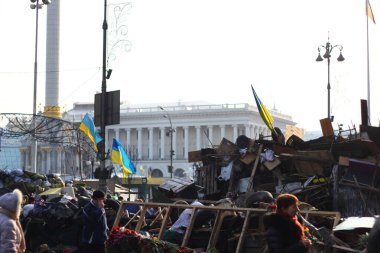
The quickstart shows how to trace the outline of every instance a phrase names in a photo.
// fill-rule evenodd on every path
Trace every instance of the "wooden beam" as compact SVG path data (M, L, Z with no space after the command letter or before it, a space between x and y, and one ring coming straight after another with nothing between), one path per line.
M182 242L181 246L183 247L187 246L188 242L190 238L196 216L196 211L197 213L198 206L194 206L193 210L192 211L190 219L189 224L186 230L185 235Z
M249 225L251 211L250 213L249 209L246 213L246 215L240 236L237 246L235 253L240 253L243 246L247 230Z
M158 237L159 240L162 240L163 237L170 217L170 212L171 214L172 206L171 208L170 206L166 208L166 213L162 222Z
M249 181L249 185L247 191L248 192L252 191L253 187L253 180L259 163L260 159L260 155L262 151L263 147L263 144L260 144L257 154L256 158L251 175Z

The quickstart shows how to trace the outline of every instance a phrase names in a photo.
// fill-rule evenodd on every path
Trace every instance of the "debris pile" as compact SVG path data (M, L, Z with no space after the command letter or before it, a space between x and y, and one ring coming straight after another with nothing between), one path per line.
M56 174L50 174L44 175L27 171L24 171L19 169L13 170L6 169L4 170L0 170L0 188L3 193L10 191L16 188L20 189L24 195L29 195L32 193L38 194L50 188L54 188L63 187L64 183L62 179Z

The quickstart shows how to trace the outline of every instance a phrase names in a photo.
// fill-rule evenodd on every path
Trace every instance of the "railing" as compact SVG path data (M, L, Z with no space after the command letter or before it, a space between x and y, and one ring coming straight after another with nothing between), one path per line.
M212 111L219 110L241 110L259 112L256 106L251 105L247 103L238 103L236 104L220 104L198 105L187 105L165 106L165 110L172 112L187 112L205 110L214 110ZM142 107L132 107L120 109L121 113L150 113L161 112L160 108L156 107L146 107L140 106ZM277 112L277 110L269 110L272 116L288 120L292 120L292 117L288 115Z
M211 111L224 110L235 110L259 112L256 106L246 103L239 103L231 104L227 103L225 104L218 104L196 105L186 105L164 106L165 110L172 112L183 112L202 111L207 110ZM140 106L123 108L119 109L121 114L128 113L162 113L162 110L157 106L152 106L146 107L142 105ZM85 114L85 108L78 106L79 107L72 110L80 110L80 112L74 115L69 116L68 120L76 122L80 122ZM288 115L280 113L276 110L269 110L270 114L274 117L292 121L292 117Z
M181 246L187 246L191 235L194 229L194 224L198 209L199 210L208 210L216 213L216 218L214 223L210 230L210 235L207 248L208 250L216 246L222 226L223 219L227 214L238 213L244 214L244 221L235 252L240 253L243 248L246 235L252 232L256 235L264 236L265 234L263 219L268 210L264 209L250 208L224 207L220 206L202 206L188 205L185 201L181 200L180 203L175 203L171 204L165 203L141 202L122 202L113 225L118 227L125 210L128 205L138 205L141 209L123 226L126 227L136 220L137 224L134 228L138 233L141 230L144 224L151 226L161 218L161 225L158 234L158 239L163 239L165 231L170 223L170 215L172 211L178 209L182 210L187 209L191 209L191 214L189 224L185 231ZM338 224L340 217L340 212L318 211L302 211L303 216L308 217L313 216L330 217L334 217L334 227ZM154 208L158 210L156 213L156 218L148 225L145 219L145 214L149 208ZM249 228L250 220L252 216L258 216L259 218L258 227L253 230ZM342 250L348 249L344 247L338 247ZM336 246L329 246L322 244L327 248ZM261 252L265 252L265 247L263 247ZM349 251L353 253L357 251Z

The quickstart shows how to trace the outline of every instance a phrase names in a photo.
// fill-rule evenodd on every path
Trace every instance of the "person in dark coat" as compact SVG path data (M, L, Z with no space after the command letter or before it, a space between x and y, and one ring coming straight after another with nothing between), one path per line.
M83 245L83 250L80 252L87 253L105 253L105 242L107 238L108 229L107 224L105 209L104 210L105 193L99 190L95 190L92 196L92 200L84 207L83 212L83 227L81 241Z
M373 227L372 228L369 235L367 248L366 253L379 253L380 251L380 218L376 218L376 220Z
M297 197L291 194L282 194L277 197L277 208L275 213L265 216L264 223L266 230L266 238L269 250L270 253L304 253L308 251L311 246L311 241L305 237L303 227L297 219L297 213L299 210L297 205L299 201L298 201Z

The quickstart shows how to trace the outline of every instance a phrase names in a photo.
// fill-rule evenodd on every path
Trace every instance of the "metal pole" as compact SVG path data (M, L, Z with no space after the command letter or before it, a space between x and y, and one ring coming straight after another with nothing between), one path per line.
M171 120L170 121L170 140L171 144L170 153L170 162L171 174L171 178L173 178L173 151L174 153L173 148L173 130Z
M330 62L331 54L334 48L337 47L340 49L340 53L338 58L336 60L340 62L345 60L342 54L343 45L331 45L328 37L328 40L325 46L324 45L320 45L318 48L318 56L316 60L318 62L324 61L323 60L323 58L326 58L327 59L328 67L328 75L327 94L327 108L328 112L327 114L329 119L331 120L331 105L330 100L331 102L330 93L331 88L330 81ZM321 48L324 48L326 51L322 58L320 52Z
M103 139L103 141L100 146L99 153L101 163L100 166L102 173L106 168L105 163L106 159L105 142L106 120L105 113L106 115L106 107L107 103L106 98L106 53L107 31L108 27L107 20L107 0L105 0L104 3L104 19L102 27L103 31L103 54L102 77L102 85L101 89L102 93L101 102L101 136ZM99 179L99 189L105 192L107 191L107 184L106 179Z
M328 66L328 83L327 87L328 95L328 119L332 119L330 117L330 88L331 90L330 81L330 58L329 56L327 60Z
M32 170L35 174L37 171L37 155L38 149L37 151L38 144L37 144L35 127L36 125L35 120L36 120L37 100L37 66L38 46L38 26L39 14L38 16L39 10L39 0L37 0L36 5L36 12L35 39L35 51L34 72L34 85L33 90L34 88L33 95L33 121L34 135L34 139L32 148L33 152L33 159Z
M170 170L171 178L173 178L173 158L174 154L173 145L173 132L175 131L172 126L172 123L170 115L162 106L159 106L159 110L160 109L166 113L167 114L162 116L168 119L170 124L170 128L168 133L170 134Z
M370 89L370 71L369 52L369 36L368 25L368 21L369 17L367 16L366 15L366 19L367 37L367 102L368 116L368 120L367 124L370 125L371 119L371 105L370 98L371 100ZM366 0L366 13L368 16L368 0Z

